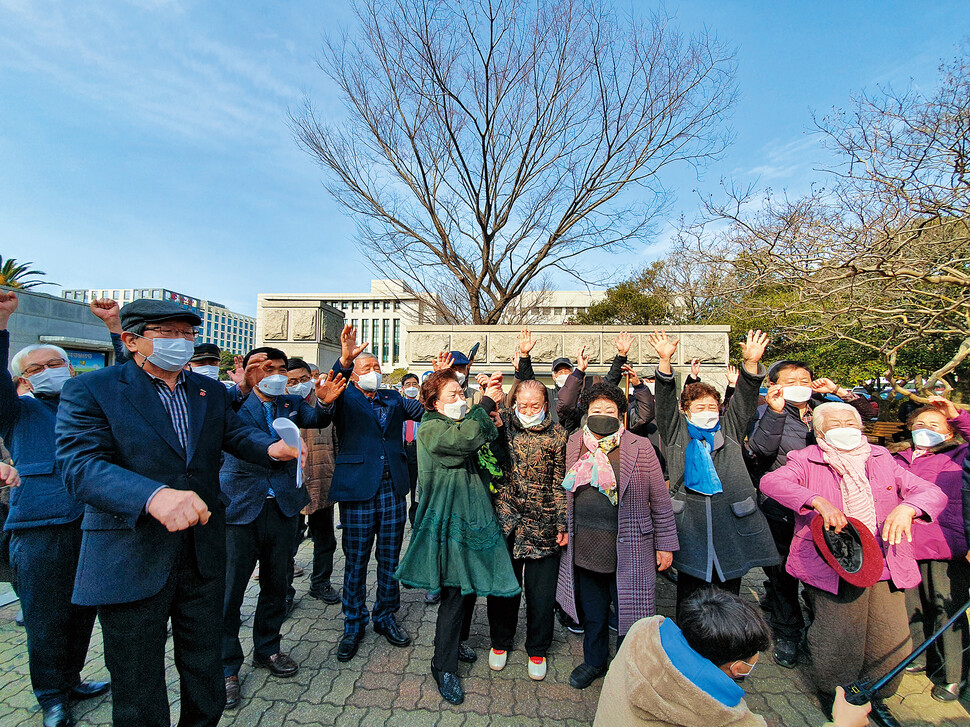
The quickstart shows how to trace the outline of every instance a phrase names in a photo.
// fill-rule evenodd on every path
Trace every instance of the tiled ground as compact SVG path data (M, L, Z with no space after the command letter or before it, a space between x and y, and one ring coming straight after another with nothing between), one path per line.
M414 646L398 650L370 630L356 658L345 664L337 662L333 652L343 628L339 605L328 606L305 595L309 580L305 577L296 581L298 607L284 626L283 646L302 666L298 675L288 680L275 679L246 664L241 672L243 703L239 709L227 713L220 724L250 727L316 725L403 727L438 725L442 727L512 726L535 727L586 726L592 724L601 682L582 692L569 688L568 674L581 659L581 638L557 627L546 680L537 684L528 678L521 643L524 636L524 608L517 646L503 672L489 672L486 661L488 645L484 603L477 609L470 644L481 656L473 666L461 665L467 697L463 705L456 707L442 701L429 672L436 607L424 605L422 592L404 590L399 618L414 638ZM820 725L825 721L801 672L781 669L765 658L746 685L749 705L772 725L798 727ZM41 725L29 682L24 631L13 623L17 604L0 609L0 726ZM970 726L970 702L942 705L929 698L929 682L922 676L906 676L899 694L889 705L904 725ZM110 725L110 696L79 705L74 711L82 725ZM100 632L96 628L84 677L106 679ZM244 604L244 649L251 643L251 621L257 588L254 583ZM672 615L674 587L660 579L658 597L660 612ZM177 675L170 662L169 670L173 723L178 719ZM756 600L760 595L760 572L745 581L744 593ZM308 568L312 545L305 541L298 556L297 563ZM342 573L342 557L338 548L337 574Z

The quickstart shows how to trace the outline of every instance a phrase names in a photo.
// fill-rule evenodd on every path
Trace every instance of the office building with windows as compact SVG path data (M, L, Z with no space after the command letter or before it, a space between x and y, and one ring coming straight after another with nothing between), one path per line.
M147 298L174 302L191 311L201 318L200 334L195 343L214 343L222 349L241 356L254 347L256 318L231 311L221 304L176 292L168 289L152 288L150 289L76 289L63 291L62 297L74 301L87 303L96 298L107 298L117 301L121 307L135 299Z

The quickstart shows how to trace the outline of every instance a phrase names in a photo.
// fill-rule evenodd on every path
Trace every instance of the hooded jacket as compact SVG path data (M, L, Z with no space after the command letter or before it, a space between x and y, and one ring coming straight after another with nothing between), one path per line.
M741 688L715 665L690 649L676 625L661 616L654 616L637 621L631 628L611 664L605 679L593 727L765 727L766 721L749 709L744 700ZM665 641L671 653L665 649Z

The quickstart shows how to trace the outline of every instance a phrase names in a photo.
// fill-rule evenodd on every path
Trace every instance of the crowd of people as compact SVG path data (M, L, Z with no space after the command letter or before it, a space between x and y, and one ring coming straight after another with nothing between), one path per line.
M583 660L570 672L569 685L583 690L605 676L596 725L761 725L765 721L747 708L741 683L766 650L782 668L805 662L823 708L837 725L898 724L882 700L894 693L901 677L888 681L865 706L846 702L844 686L881 677L911 652L910 622L919 618L928 638L969 600L970 414L938 396L909 415L910 438L891 451L867 442L862 421L875 415L871 402L793 360L762 365L770 341L762 331L748 331L725 394L701 379L697 361L679 392L673 365L679 342L660 330L648 335L659 364L639 375L627 361L634 337L620 334L608 375L587 377L588 355L552 362L552 387L538 381L530 354L536 343L528 329L520 333L509 386L501 373L473 375L474 355L442 351L425 377L407 374L397 388L382 386L382 367L349 325L340 333L341 354L328 371L269 346L239 358L223 384L218 347L195 343L199 317L174 303L142 299L123 306L99 299L90 305L111 333L117 365L76 377L65 351L49 343L30 346L9 357L8 319L17 311L17 294L0 291L0 354L10 371L0 375L0 436L6 447L0 480L8 497L4 545L24 616L32 687L47 727L73 726L72 703L111 691L115 726L169 726L164 650L171 637L180 687L180 726L212 725L244 699L238 674L247 657L240 640L242 598L258 577L251 664L281 679L302 668L283 647L280 628L294 607L295 557L305 529L313 541L309 596L342 607L343 632L333 654L340 663L353 661L369 626L396 648L412 644L406 624L399 622L400 586L421 589L438 613L430 671L443 699L458 705L465 699L458 664L479 658L467 642L477 598L485 597L489 639L488 668L500 672L514 653L521 600L525 597L525 661L530 679L545 680L556 621L583 635ZM965 616L927 651L924 669L940 702L958 699L967 682L968 623ZM100 622L110 684L80 679L96 617ZM742 578L755 568L767 574L761 610L739 596ZM676 582L676 615L670 619L656 614L657 577ZM344 558L342 583L333 576L338 529ZM366 583L373 552L378 586L370 605Z

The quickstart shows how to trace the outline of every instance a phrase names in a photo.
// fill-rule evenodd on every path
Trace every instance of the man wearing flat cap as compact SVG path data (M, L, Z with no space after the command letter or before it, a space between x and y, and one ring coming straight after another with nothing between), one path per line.
M193 354L189 361L189 367L195 372L215 380L219 379L220 366L221 360L221 351L219 347L212 343L202 343L195 346Z
M68 381L63 388L57 419L57 458L68 492L84 506L81 549L73 597L76 604L97 607L103 633L105 661L113 680L113 724L117 727L169 727L170 721L164 662L168 619L172 622L175 664L180 674L180 727L217 725L224 707L220 636L226 564L225 499L220 497L218 474L221 451L267 467L295 458L298 452L267 434L242 423L232 409L229 394L222 384L183 368L193 355L198 316L174 303L139 298L121 309L122 340L132 358L123 365L104 369Z

